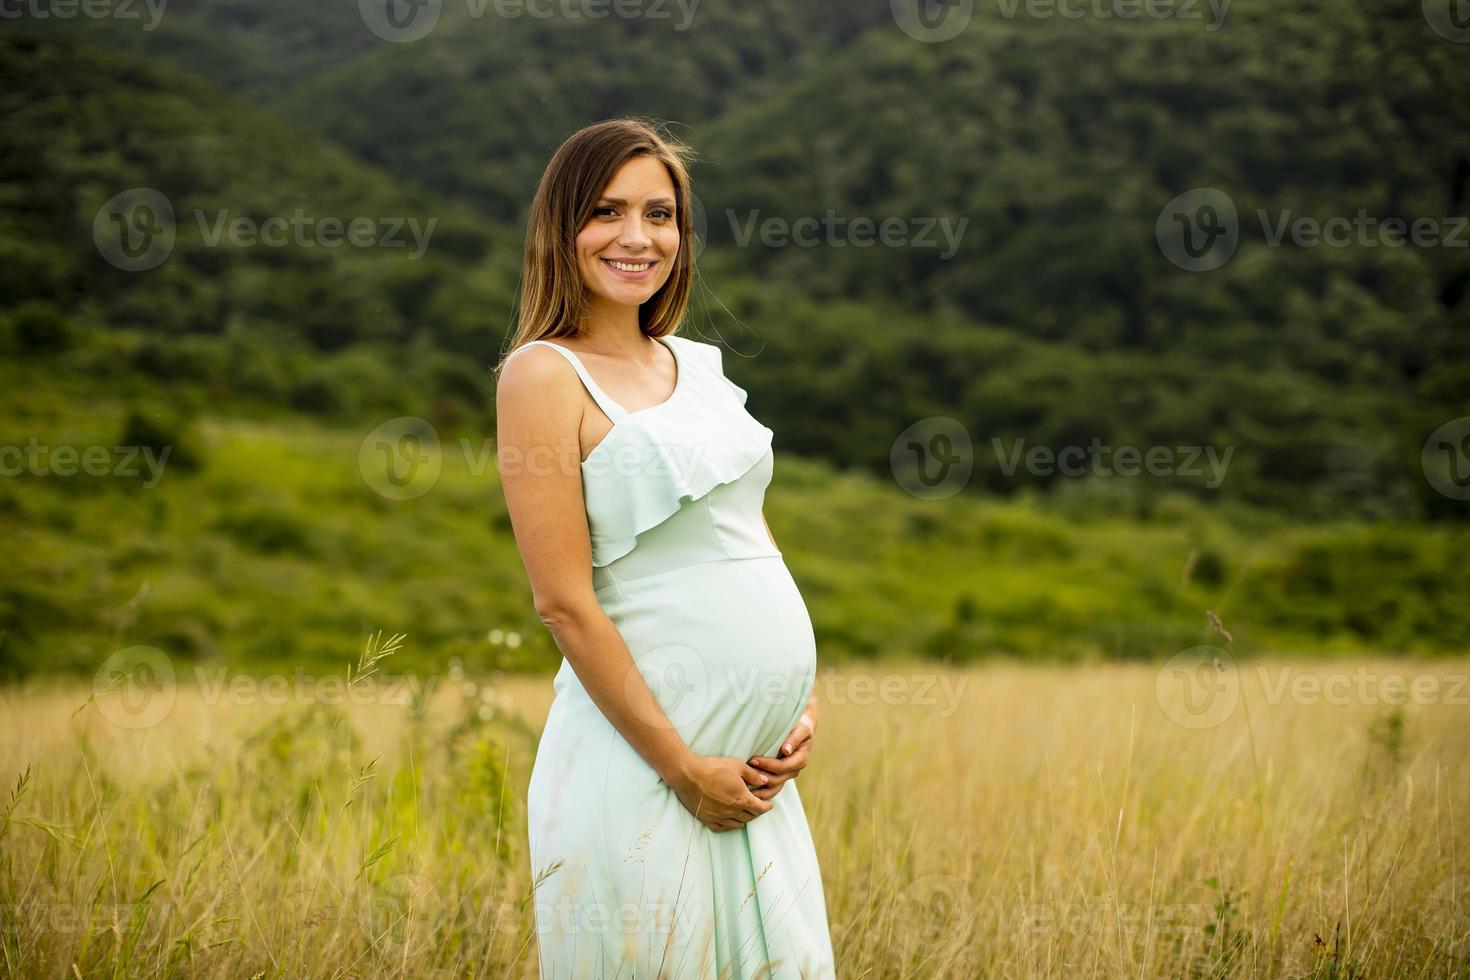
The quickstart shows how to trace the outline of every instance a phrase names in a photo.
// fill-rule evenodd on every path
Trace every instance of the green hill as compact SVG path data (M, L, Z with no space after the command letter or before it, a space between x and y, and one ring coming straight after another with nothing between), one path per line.
M0 439L7 445L40 444L40 467L0 482L0 512L12 529L10 558L0 582L0 679L46 670L93 671L111 653L136 643L156 647L184 665L340 672L374 630L408 633L411 658L393 670L438 673L452 656L472 671L546 669L560 656L534 610L495 474L489 433L439 431L433 473L400 500L363 457L364 431L286 419L264 424L211 415L155 437L175 450L160 469L110 453L107 472L66 474L54 450L151 443L123 394L67 382L39 392L23 385L22 366L0 362ZM1423 656L1466 652L1467 529L1406 525L1297 527L1283 520L1219 512L1173 496L1142 519L1094 498L1042 505L1039 501L915 500L886 484L781 453L765 512L809 606L823 660L831 665L900 654L956 664L1002 654L1030 660L1164 658L1195 645L1221 642L1206 629L1206 609L1223 616L1241 656L1388 652Z
M400 45L376 39L354 12L237 0L194 7L122 42L137 54L197 69L395 178L477 216L463 237L505 243L474 262L475 293L457 276L393 271L396 323L368 325L360 305L346 330L392 339L423 331L433 346L490 359L508 318L521 221L539 171L557 140L587 120L631 111L671 118L701 154L695 170L709 238L694 327L730 340L740 381L761 392L781 447L883 475L893 437L914 421L936 413L961 419L978 442L1214 447L1234 451L1229 476L1215 489L1180 478L1135 480L1151 491L1177 489L1313 516L1461 518L1465 509L1432 490L1418 460L1425 439L1443 422L1466 414L1470 351L1465 248L1385 244L1373 235L1342 248L1271 240L1284 222L1398 218L1439 220L1446 235L1470 208L1470 108L1441 94L1465 89L1470 65L1412 3L1238 0L1217 30L1204 20L1008 17L1004 6L978 8L967 31L946 43L920 44L896 28L887 9L704 2L684 30L672 19L505 18L450 3L426 38ZM1171 263L1156 234L1162 210L1177 195L1203 186L1223 190L1238 212L1239 245L1221 268L1191 273ZM831 211L847 230L819 247L764 245L754 223L818 218ZM1070 485L1053 473L1002 473L992 451L975 459L988 493ZM857 220L898 219L906 243L928 233L930 245L860 246L841 237ZM201 58L194 34L231 53ZM333 333L297 307L312 336ZM269 156L292 168L290 148L274 145ZM958 234L949 255L935 222ZM466 312L493 310L491 331Z
M777 436L780 461L768 513L810 603L824 654L839 660L904 652L957 661L1003 652L1034 658L1158 657L1204 640L1203 609L1224 615L1244 651L1464 650L1463 528L1412 523L1465 512L1429 485L1418 457L1427 432L1465 410L1464 305L1447 251L1272 249L1247 240L1224 268L1194 275L1168 265L1148 237L1176 143L1210 164L1179 172L1282 202L1324 187L1323 210L1386 200L1398 214L1461 206L1454 183L1433 183L1457 145L1430 113L1309 71L1300 86L1336 108L1382 109L1362 131L1409 140L1366 161L1333 151L1334 173L1262 176L1244 134L1299 126L1291 87L1222 82L1203 134L1179 128L1196 95L1151 88L1132 108L1098 101L1129 65L1134 86L1148 84L1147 53L1167 79L1174 48L1122 33L1086 35L1078 84L1112 120L1089 129L1082 108L1058 118L1064 82L1022 70L1075 50L1059 36L1005 24L980 50L913 45L851 21L807 40L793 23L722 50L713 34L690 48L722 63L740 89L710 89L713 67L685 53L667 76L704 94L696 141L711 239L686 333L725 344L727 369ZM175 452L162 479L25 470L0 485L0 511L18 531L0 591L0 673L87 665L126 640L201 659L338 663L370 628L408 630L430 664L452 653L484 667L546 666L556 655L534 618L485 447L494 419L489 372L510 323L522 236L494 203L527 200L540 156L600 95L555 82L484 109L423 102L443 71L502 64L497 41L450 29L417 57L348 43L230 94L152 50L110 51L54 30L0 38L0 443L43 450L138 445ZM788 216L831 199L854 213L912 213L928 198L974 212L985 253L935 265L914 254L735 247L718 227L722 202L750 202ZM1228 473L1115 478L1007 470L1016 447L1085 445L1096 438L1116 446L1211 447L1232 452ZM968 492L943 501L915 499L894 487L892 456L900 431L932 415L962 421L973 444ZM442 486L413 502L376 492L358 457L378 424L404 414L428 418L444 446ZM244 3L205 7L169 28L207 31L234 54L208 64L226 83L294 20L279 8L238 31L216 30L205 17L263 9ZM536 29L569 60L604 35L558 25ZM364 219L373 233L361 243L329 243L322 222ZM947 78L957 89L926 116L902 109ZM661 35L620 23L638 53L651 60ZM112 198L144 188L150 209L110 209ZM1438 53L1416 75L1431 89L1445 78ZM1256 98L1254 122L1231 117L1230 98ZM752 6L709 23L727 29L768 9ZM1243 77L1282 71L1266 48ZM646 104L619 83L616 111ZM320 136L352 119L361 137ZM421 145L399 143L417 112ZM257 240L276 218L285 241ZM1134 53L1109 68L1110 44ZM467 160L491 156L470 181ZM382 242L392 221L405 244Z
M127 353L100 356L90 366L104 378L130 374L144 381L203 384L244 411L287 405L328 414L373 408L424 408L439 397L455 402L460 412L483 413L492 396L484 366L498 355L508 321L519 241L515 236L429 194L403 191L394 180L281 119L221 94L197 78L67 40L0 38L0 179L8 191L0 217L0 305L10 312L3 339L11 353L52 355L101 330L121 335ZM151 268L138 269L118 250L124 246L108 201L137 188L152 194L173 212L166 231L151 239L165 257Z

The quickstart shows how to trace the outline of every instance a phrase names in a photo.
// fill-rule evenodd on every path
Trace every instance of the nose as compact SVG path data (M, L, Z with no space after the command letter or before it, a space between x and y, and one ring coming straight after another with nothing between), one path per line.
M632 251L640 250L650 245L651 240L644 226L643 217L635 211L630 211L622 223L618 239L620 247Z

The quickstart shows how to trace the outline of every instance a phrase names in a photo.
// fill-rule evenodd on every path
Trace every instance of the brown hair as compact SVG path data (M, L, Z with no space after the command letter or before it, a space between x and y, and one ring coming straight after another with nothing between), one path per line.
M579 336L590 305L576 256L575 239L590 218L604 189L622 164L637 156L652 156L664 164L674 185L680 242L672 271L666 283L639 308L639 324L644 333L654 338L674 333L684 316L692 288L693 272L694 222L691 203L692 187L685 161L694 157L693 151L668 135L660 124L632 116L602 121L582 128L566 138L553 155L540 180L529 213L518 301L518 318L508 348L495 370L497 377L506 357L526 343L535 339Z

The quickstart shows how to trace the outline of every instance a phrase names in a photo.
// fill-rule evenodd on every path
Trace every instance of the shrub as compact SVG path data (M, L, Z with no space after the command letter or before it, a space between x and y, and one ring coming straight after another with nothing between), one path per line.
M331 415L339 413L344 409L346 402L345 396L338 383L330 377L321 373L315 373L298 381L291 387L288 398L291 406L299 410L319 415Z
M188 472L198 471L204 465L205 457L191 425L183 419L158 413L147 414L135 408L130 410L119 438L119 445L150 450L156 460Z
M25 353L54 353L71 349L74 342L74 332L70 323L58 310L46 303L34 302L21 306L11 317L11 329L17 349Z

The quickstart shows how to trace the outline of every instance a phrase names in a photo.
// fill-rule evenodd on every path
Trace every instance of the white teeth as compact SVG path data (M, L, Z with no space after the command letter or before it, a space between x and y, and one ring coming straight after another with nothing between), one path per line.
M640 264L630 264L609 260L609 264L620 271L631 272L637 272L642 271L648 268L653 264L651 261Z

